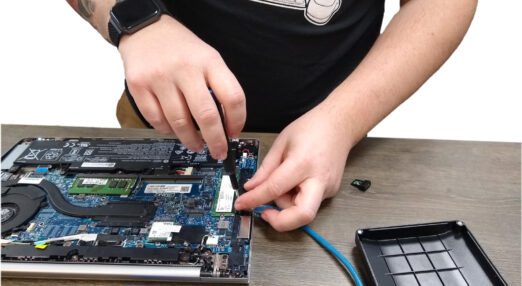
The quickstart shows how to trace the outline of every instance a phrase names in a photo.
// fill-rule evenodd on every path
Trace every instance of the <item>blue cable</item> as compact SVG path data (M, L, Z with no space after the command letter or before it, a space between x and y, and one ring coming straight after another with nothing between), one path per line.
M309 235L328 251L346 268L357 286L363 286L363 283L356 270L350 262L331 244L325 239L307 225L301 227L301 229ZM263 210L268 209L272 209L281 210L275 206L267 205L262 205L254 209L254 213L259 216L260 216Z

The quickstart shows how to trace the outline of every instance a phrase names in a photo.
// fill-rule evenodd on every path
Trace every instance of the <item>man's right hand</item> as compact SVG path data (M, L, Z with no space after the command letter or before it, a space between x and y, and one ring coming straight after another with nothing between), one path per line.
M130 35L125 35L120 39L119 50L123 61L128 87L142 115L154 128L163 133L175 133L188 149L198 152L203 150L203 139L207 144L212 156L217 159L224 159L227 154L226 134L232 138L238 138L246 119L246 100L242 88L217 51L207 44L176 20L164 14L160 20ZM224 110L226 130L223 129L217 107L209 92L210 87L222 105ZM191 114L199 126L201 135L196 130Z

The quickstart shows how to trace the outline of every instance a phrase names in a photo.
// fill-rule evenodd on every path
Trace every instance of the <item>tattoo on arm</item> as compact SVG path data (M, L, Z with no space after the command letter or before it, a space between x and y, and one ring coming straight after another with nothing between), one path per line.
M84 18L86 19L90 19L93 15L96 7L94 2L91 0L67 0L67 1L72 8L80 15Z
M115 4L117 0L66 0L71 7L85 20L99 32L106 40L110 42L108 34L108 25L110 14L109 12ZM142 1L149 1L147 0L139 0Z
M78 0L78 13L83 17L88 19L89 18L94 14L95 6L94 2L90 0Z

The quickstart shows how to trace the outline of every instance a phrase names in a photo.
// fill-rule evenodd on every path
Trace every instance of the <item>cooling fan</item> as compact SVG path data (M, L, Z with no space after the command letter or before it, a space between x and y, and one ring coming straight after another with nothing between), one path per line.
M45 193L37 187L29 185L22 185L20 186L2 187L1 198L1 230L2 234L15 230L20 227L25 225L38 211L41 207L45 205L46 197Z

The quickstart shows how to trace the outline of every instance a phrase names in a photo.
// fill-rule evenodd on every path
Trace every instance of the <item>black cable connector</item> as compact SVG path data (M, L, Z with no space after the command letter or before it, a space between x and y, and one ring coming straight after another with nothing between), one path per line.
M361 191L365 191L369 189L371 185L371 181L370 180L366 180L356 179L351 182L351 185L355 187Z
M236 144L233 143L235 142L228 142L228 148L227 157L223 162L225 171L227 172L230 177L231 183L234 190L239 190L239 185L238 180L236 174L236 168L235 159L237 151Z

